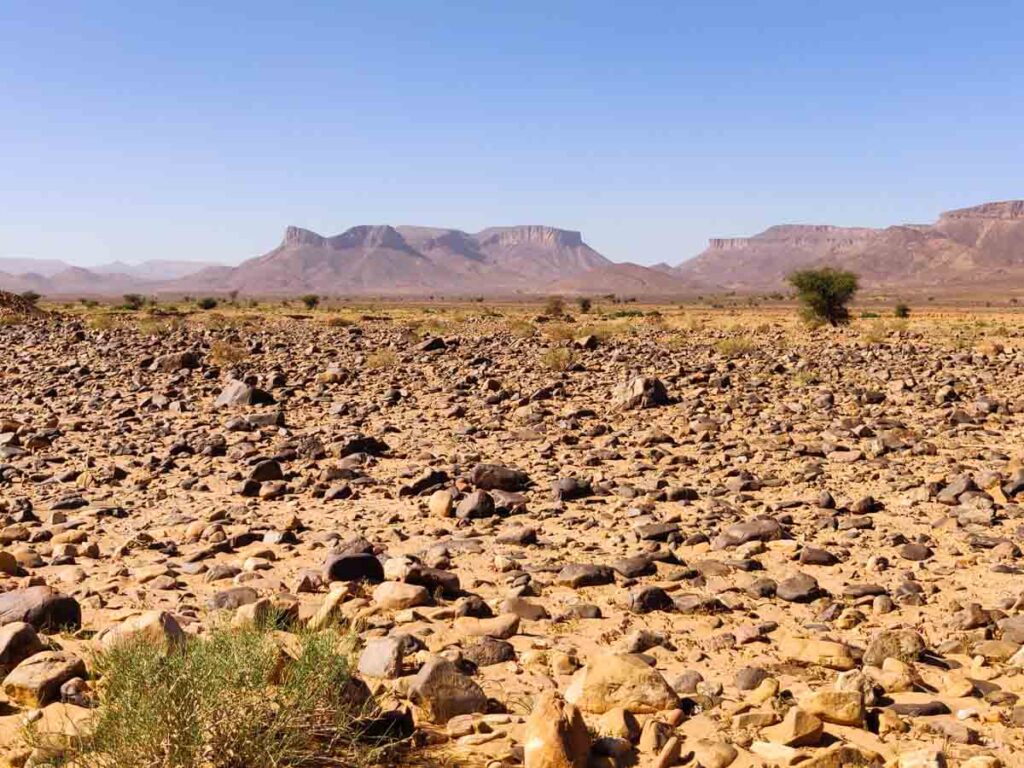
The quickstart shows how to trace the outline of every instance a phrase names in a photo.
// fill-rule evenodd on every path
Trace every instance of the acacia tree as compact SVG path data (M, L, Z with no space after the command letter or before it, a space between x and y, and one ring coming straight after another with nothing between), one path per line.
M858 276L852 272L826 267L825 268L797 270L786 279L796 290L798 299L803 305L803 313L808 320L828 323L832 326L849 323L851 316L847 307L858 289Z

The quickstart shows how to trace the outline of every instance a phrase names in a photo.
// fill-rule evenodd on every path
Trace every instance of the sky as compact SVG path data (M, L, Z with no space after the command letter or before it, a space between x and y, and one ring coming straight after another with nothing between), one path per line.
M537 223L579 230L590 245L614 260L678 263L702 250L708 237L749 235L783 221L873 226L933 220L941 210L1024 195L1024 2L1010 2L828 2L551 2L202 2L148 3L1 1L0 12L0 255L61 259L84 266L114 260L179 259L235 262L273 249L290 223L329 235L365 223L436 225L474 231L488 226Z

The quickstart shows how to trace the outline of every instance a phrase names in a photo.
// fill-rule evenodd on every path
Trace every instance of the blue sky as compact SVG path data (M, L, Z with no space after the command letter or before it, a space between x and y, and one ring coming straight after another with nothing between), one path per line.
M1017 2L576 2L74 3L0 2L0 255L61 258L85 265L115 259L177 258L234 261L270 250L290 223L332 235L358 223L433 224L473 230L497 224L542 223L582 230L586 241L615 260L677 263L701 250L707 237L749 235L773 223L798 221L872 225L931 220L943 209L1024 195L1024 4Z

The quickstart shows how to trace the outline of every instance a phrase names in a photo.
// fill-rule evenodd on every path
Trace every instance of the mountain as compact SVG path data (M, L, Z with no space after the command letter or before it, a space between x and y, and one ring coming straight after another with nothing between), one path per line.
M245 294L296 294L300 293L406 295L437 293L460 294L484 294L534 292L555 281L613 264L583 242L580 233L543 226L496 227L472 234L453 229L409 226L362 225L329 238L299 227L288 227L279 247L230 269L207 269L173 284L180 291L238 291Z
M90 271L100 274L116 274L125 275L142 281L164 281L178 279L197 272L206 268L217 266L216 262L204 262L180 260L148 260L137 263L129 263L118 261L91 267Z
M66 296L76 294L85 296L112 295L135 292L149 293L158 291L165 282L187 276L209 266L209 262L153 260L132 264L117 262L87 268L77 267L60 260L21 258L0 258L0 289L16 292L34 291L42 294Z
M689 282L714 286L721 290L775 290L784 286L787 274L807 266L831 265L857 272L865 286L886 289L928 288L945 291L966 286L989 286L1024 285L1024 201L1005 201L944 212L933 225L905 224L880 229L823 225L777 225L749 238L712 239L704 252L675 268L676 274Z

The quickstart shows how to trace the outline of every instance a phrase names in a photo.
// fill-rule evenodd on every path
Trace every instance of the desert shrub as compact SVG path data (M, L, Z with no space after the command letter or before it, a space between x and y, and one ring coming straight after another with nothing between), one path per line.
M798 299L803 306L802 311L803 316L810 321L818 321L834 326L849 323L850 314L847 306L858 289L858 277L854 273L827 267L818 269L807 269L794 272L786 279L796 290Z
M360 720L368 704L355 694L350 665L351 643L337 628L283 637L268 626L233 629L224 626L171 651L146 639L125 641L96 655L92 667L99 680L98 706L90 728L72 737L62 763L77 768L242 768L297 768L301 766L352 765L365 761L370 750L357 747Z
M218 306L218 300L213 297L204 297L199 299L198 299L196 303L199 308L203 310L212 310Z
M553 371L565 371L570 369L574 363L574 356L572 350L560 347L546 350L541 356L540 360L541 364L545 369Z
M38 292L32 290L28 290L20 294L21 298L32 304L36 304L42 297Z
M906 319L910 317L911 311L909 306L905 303L901 302L896 305L894 309L894 316L899 319Z
M123 309L134 311L141 309L145 304L145 297L140 294L130 293L124 295L121 307Z
M220 366L233 365L238 363L245 359L248 355L247 351L239 345L222 340L215 340L211 346L210 351L210 357L211 361Z
M545 301L544 314L551 317L559 317L564 314L565 306L564 299L560 296L551 296Z
M575 337L576 332L572 326L567 323L562 322L548 323L544 328L544 334L549 338L555 341L565 341L570 340Z
M90 316L86 324L93 330L101 331L110 330L116 327L118 323L117 318L113 315L104 313Z
M303 296L302 296L300 300L307 309L311 310L317 307L320 302L320 296L313 294L308 294Z
M382 348L370 353L366 358L365 367L372 370L384 370L391 369L397 366L398 362L398 356L394 349L386 348Z
M592 308L592 300L587 297L580 297L576 300L581 313L585 314L590 312Z
M535 326L527 320L519 319L509 320L506 325L509 332L512 336L519 338L530 338L535 334L536 330Z
M327 319L326 323L328 327L337 328L350 327L355 323L349 318L340 315L336 315Z
M720 340L715 344L715 348L718 353L728 358L744 355L756 349L756 343L752 338L745 336L739 336L735 337L730 337Z

